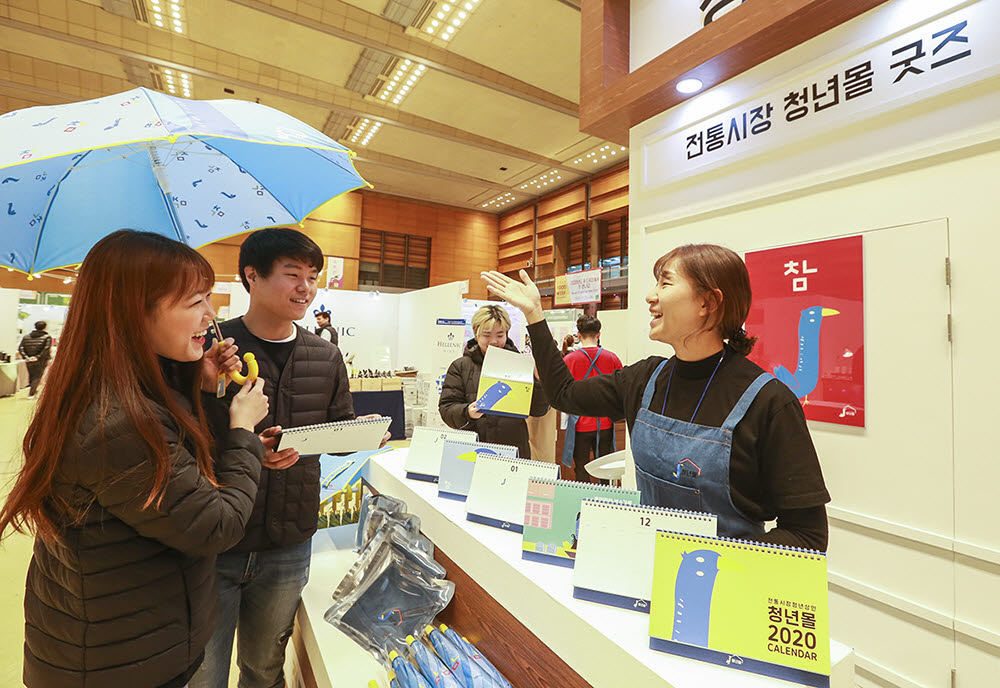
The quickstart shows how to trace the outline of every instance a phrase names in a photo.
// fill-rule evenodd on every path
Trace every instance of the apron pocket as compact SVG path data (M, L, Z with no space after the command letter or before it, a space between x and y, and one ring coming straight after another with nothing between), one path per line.
M652 475L636 465L636 474L637 486L641 494L641 503L647 505L692 511L705 511L702 506L700 490L679 485Z

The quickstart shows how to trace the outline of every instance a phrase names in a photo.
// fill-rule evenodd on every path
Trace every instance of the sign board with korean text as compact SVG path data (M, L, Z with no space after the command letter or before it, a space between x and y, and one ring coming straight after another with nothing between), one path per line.
M601 299L601 284L602 272L600 268L555 276L554 305L558 307L591 303L599 303Z
M882 34L844 56L834 56L822 66L704 117L679 119L679 126L647 139L644 148L643 187L650 188L672 183L816 136L825 135L836 129L1000 73L1000 43L992 39L992 29L1000 23L1000 0L982 0L977 3L967 3L954 11L935 14L931 2L915 22L912 13L898 12L898 27L886 21L877 27ZM709 108L712 97L723 98L723 93L708 92L693 99Z
M858 427L865 426L863 239L860 235L746 253L745 259L750 276L753 300L746 324L748 333L759 338L749 358L787 385L798 397L808 419Z

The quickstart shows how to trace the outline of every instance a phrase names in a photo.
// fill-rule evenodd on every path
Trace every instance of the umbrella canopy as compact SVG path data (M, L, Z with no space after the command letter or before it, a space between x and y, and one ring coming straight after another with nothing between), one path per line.
M0 115L0 264L31 274L81 263L89 249L106 234L125 228L155 232L178 239L196 247L256 228L301 222L309 213L335 196L367 185L354 168L349 150L305 123L266 106L239 100L193 101L142 88L75 104L28 108Z

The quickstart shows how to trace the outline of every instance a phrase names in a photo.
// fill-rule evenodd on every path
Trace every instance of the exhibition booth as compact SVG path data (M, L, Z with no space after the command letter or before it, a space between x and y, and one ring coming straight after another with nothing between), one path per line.
M995 229L995 171L1000 161L1000 53L994 35L1000 23L1000 2L891 0L631 129L630 294L641 294L655 258L681 243L709 242L727 245L746 256L756 299L773 295L766 312L786 315L770 321L754 311L746 329L762 337L763 352L792 370L809 336L789 312L819 305L841 313L822 322L828 364L804 407L830 494L829 584L831 636L855 649L858 686L942 687L992 685L1000 662L1000 536L993 524L994 485L1000 477L991 431L995 406L982 393L1000 384L995 368L986 364L998 331L991 315L1000 236ZM632 53L640 63L662 52L661 22L667 3L632 3ZM639 358L657 349L645 336L647 316L640 308L631 308L628 330Z

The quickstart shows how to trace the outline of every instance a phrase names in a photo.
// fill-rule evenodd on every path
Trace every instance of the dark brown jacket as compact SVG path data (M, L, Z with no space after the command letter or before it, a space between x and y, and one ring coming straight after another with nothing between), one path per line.
M259 374L265 381L264 392L270 401L269 413L257 427L258 432L275 425L287 428L351 419L355 418L346 367L340 350L334 345L298 326L294 348L283 370L279 370L243 323L241 317L224 322L220 326L224 337L233 337L242 357L246 352L253 352L259 364ZM282 470L262 469L256 502L244 537L231 551L261 551L298 544L310 538L316 530L319 507L320 469L319 456L303 456L294 465ZM238 391L238 386L230 383L228 390L229 399Z
M184 684L197 667L213 630L216 599L213 556L240 540L255 497L263 448L257 436L245 430L231 430L217 440L216 477L222 488L213 487L201 474L190 446L179 440L179 428L165 408L154 405L173 453L173 467L160 508L142 508L152 488L151 450L122 411L114 408L104 419L102 432L96 408L89 409L68 444L53 486L54 495L84 513L81 521L71 524L71 517L51 512L65 528L53 543L36 538L27 577L25 600L24 684L32 688L135 688Z
M480 441L516 446L520 458L530 458L530 449L527 425L525 419L486 414L478 419L470 418L467 411L468 405L476 401L484 356L476 340L472 339L468 343L462 357L451 363L445 378L439 402L439 410L442 418L449 427L475 431ZM533 389L530 410L530 416L543 416L548 412L549 404L541 386L536 379ZM516 352L516 347L509 339L504 348Z

